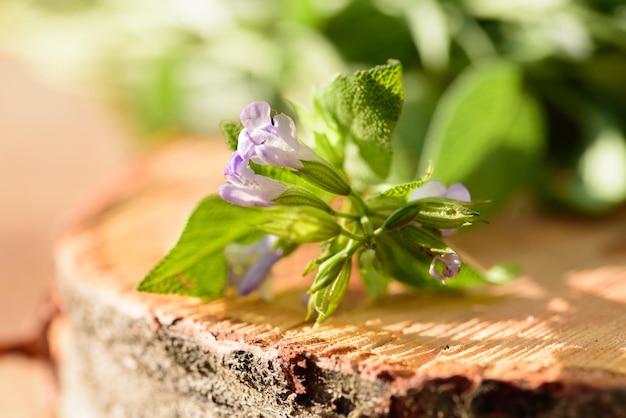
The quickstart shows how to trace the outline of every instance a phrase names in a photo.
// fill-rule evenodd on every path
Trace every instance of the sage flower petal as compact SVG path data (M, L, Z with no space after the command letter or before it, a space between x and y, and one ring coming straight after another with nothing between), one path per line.
M224 174L226 181L218 190L220 196L225 200L239 206L273 206L272 200L278 197L286 190L286 186L276 181L264 176L256 174L243 157L236 152L231 155Z
M240 118L244 128L239 134L237 152L245 159L250 159L258 164L299 169L303 167L301 160L314 160L319 159L312 150L297 140L295 123L290 117L284 114L279 114L272 118L270 105L266 102L258 101L249 104L241 111Z
M441 255L439 254L434 255L430 265L429 272L430 275L441 280L443 284L446 284L445 280L447 279L454 278L460 271L462 263L460 256L455 253L449 253ZM440 264L441 272L437 269Z
M283 257L283 248L274 248L278 238L271 235L266 235L251 245L229 244L225 249L225 254L229 264L229 286L236 287L238 296L245 296L258 289L265 281L269 277L272 266Z

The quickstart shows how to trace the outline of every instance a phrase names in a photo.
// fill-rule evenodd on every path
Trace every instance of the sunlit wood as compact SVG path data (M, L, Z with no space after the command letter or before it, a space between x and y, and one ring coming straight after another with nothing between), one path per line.
M480 416L498 413L529 417L551 412L555 416L585 416L586 408L608 414L626 409L626 212L598 221L512 210L475 231L454 237L455 243L481 263L518 262L524 266L523 276L508 286L480 288L464 294L419 294L395 287L389 297L370 302L356 280L339 310L320 326L304 321L305 311L301 296L311 281L300 274L315 249L308 247L280 263L275 270L276 299L268 303L256 297L211 301L136 293L133 288L175 241L189 211L200 197L216 191L228 153L221 143L208 140L188 140L164 147L117 176L108 186L98 190L76 214L59 241L56 251L61 290L70 321L71 351L63 363L64 403L67 416L105 416L114 410L133 416L140 410L145 416L262 414L266 416Z

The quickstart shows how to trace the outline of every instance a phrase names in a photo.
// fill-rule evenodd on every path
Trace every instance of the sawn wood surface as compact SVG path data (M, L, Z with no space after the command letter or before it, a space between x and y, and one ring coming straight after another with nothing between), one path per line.
M420 294L394 285L390 296L374 301L368 299L356 277L341 307L319 327L304 320L306 310L301 298L312 278L300 275L308 259L316 254L316 247L307 247L279 263L274 271L275 300L268 302L255 296L211 301L137 293L134 287L175 241L190 210L200 198L217 190L229 152L216 140L192 140L173 143L155 151L101 187L78 210L56 248L59 268L70 280L127 308L141 311L160 325L171 324L184 334L201 340L206 332L217 341L248 344L264 349L303 353L316 367L389 385L391 400L383 416L419 416L420 393L437 391L428 382L441 382L454 386L458 398L487 384L504 385L498 396L514 398L519 394L547 394L547 399L573 399L588 393L611 394L597 401L615 416L626 401L626 210L598 220L541 212L519 202L489 223L453 237L453 244L485 267L500 262L515 262L524 267L521 276L510 285L482 287L463 294ZM481 406L463 403L478 416ZM310 390L294 382L294 392Z

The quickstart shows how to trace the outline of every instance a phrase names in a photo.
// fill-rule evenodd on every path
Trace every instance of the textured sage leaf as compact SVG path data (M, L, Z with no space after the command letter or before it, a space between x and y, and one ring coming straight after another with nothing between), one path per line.
M224 249L227 245L255 233L255 224L263 219L262 213L256 208L244 208L233 205L216 196L210 196L201 201L192 212L178 241L165 257L156 265L138 285L137 290L155 293L173 293L190 296L214 298L221 296L227 280L227 268Z
M352 88L354 93L353 110L354 117L351 126L351 138L358 147L360 156L376 176L383 178L388 176L392 155L392 134L398 120L404 99L404 93L402 83L402 66L397 62L391 62L384 66L379 66L367 71L361 71L354 74L352 82Z
M377 212L393 210L403 205L406 201L405 199L400 197L394 196L390 196L379 194L373 196L369 198L365 201L369 209L373 212Z
M431 160L434 165L433 177L446 183L461 182L471 191L474 197L502 202L521 183L528 180L535 160L542 149L543 140L541 116L536 103L524 92L521 70L514 64L503 61L493 61L489 63L468 68L450 87L439 102L427 133L419 169L423 171ZM495 205L491 205L490 210L494 210Z
M235 151L237 148L239 135L243 127L240 123L225 120L220 123L220 128L226 140L227 146L231 151Z
M372 178L383 179L389 174L392 152L391 140L404 99L404 92L402 84L402 67L398 61L390 61L385 65L378 66L369 70L359 71L350 76L340 75L317 96L316 103L317 112L322 113L321 120L326 120L326 125L339 134L341 139L333 142L330 138L323 139L334 146L345 147L343 166L351 178L365 182Z
M384 196L393 196L401 198L405 200L408 199L412 191L424 185L431 178L434 167L432 163L429 163L424 174L415 180L410 182L399 184L390 188L380 193Z

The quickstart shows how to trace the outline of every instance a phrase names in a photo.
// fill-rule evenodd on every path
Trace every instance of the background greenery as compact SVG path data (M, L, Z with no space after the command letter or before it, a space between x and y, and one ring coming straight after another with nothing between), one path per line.
M145 0L36 0L28 2L7 1L0 4L0 48L22 54L50 77L92 85L126 116L141 138L154 138L177 132L215 133L222 119L235 119L244 104L263 98L280 110L293 113L286 99L309 105L314 86L321 86L337 73L372 67L394 57L403 63L406 100L396 135L393 180L409 180L422 172L429 159L435 163L435 179L464 182L477 199L488 198L503 205L514 192L530 189L546 203L590 214L604 214L626 202L626 4L616 0L327 0L177 0L156 2Z

